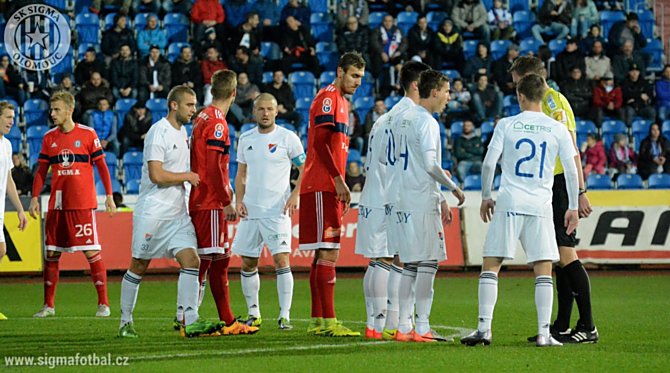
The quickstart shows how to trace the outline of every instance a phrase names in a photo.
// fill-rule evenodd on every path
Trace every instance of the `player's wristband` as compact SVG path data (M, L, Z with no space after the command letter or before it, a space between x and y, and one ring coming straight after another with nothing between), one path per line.
M582 189L581 187L579 190L579 194L577 195L581 196L581 195L586 193L587 191L587 189L585 188Z

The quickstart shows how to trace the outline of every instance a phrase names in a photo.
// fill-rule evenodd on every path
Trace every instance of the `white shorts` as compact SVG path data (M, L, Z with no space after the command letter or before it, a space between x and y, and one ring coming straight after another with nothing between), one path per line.
M196 249L197 245L197 241L194 227L189 216L184 214L184 216L169 220L148 219L144 217L133 216L132 256L139 259L170 258L175 257L178 252L185 249Z
M431 212L410 211L396 211L396 225L399 249L399 258L401 262L408 263L431 260L444 261L447 257L443 230L440 213Z
M252 219L241 219L238 225L237 230L232 245L232 252L237 255L255 258L259 258L262 252L263 246L266 245L272 255L291 252L292 226L291 218L284 215L279 217Z
M398 255L399 251L399 240L400 240L397 226L399 223L398 219L395 213L395 207L391 204L387 204L389 205L385 205L385 222L387 238L387 252L393 256Z
M390 258L394 256L388 252L386 223L385 209L381 208L372 208L359 205L359 210L357 226L355 253L363 256L367 258Z
M544 217L528 215L522 215L510 212L494 212L484 245L483 252L483 257L497 257L509 260L514 259L518 239L520 240L527 257L527 262L532 263L538 261L559 261L558 249L555 237L553 217Z

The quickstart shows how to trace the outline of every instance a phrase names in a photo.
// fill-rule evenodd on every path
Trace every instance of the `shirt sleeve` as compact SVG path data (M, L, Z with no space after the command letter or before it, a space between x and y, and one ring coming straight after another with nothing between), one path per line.
M558 98L553 99L558 102L557 107L551 113L551 117L555 120L560 122L564 124L569 131L574 132L576 128L576 123L573 112L569 103L565 97L559 94Z
M496 149L502 151L503 147L504 137L504 121L501 119L495 127L490 143L489 142L488 148L492 149Z
M40 153L38 157L38 162L49 164L50 162L50 158L48 152L49 147L47 146L49 137L45 136L43 139L41 148Z
M12 156L13 152L12 145L10 141L8 140L6 140L7 161L9 166L9 171L11 171L14 167Z
M246 146L245 144L246 142L246 138L241 138L238 143L237 150L237 162L240 163L246 164L247 163L244 151Z
M288 140L288 154L290 159L295 163L298 161L298 166L303 164L305 160L305 154L304 149L300 140L294 133L290 133ZM300 158L297 161L296 158Z
M420 134L424 134L421 136L419 136L420 146L422 153L433 151L438 153L439 135L439 126L436 122L432 117L429 119L424 117L421 121L419 126L415 130Z
M158 135L158 130L154 131L150 131L145 141L144 152L144 157L147 162L152 161L157 161L164 162L166 154L166 147L164 143L163 137Z
M90 149L91 161L94 162L101 158L104 158L105 155L103 150L99 139L97 135L93 130L91 133L91 140Z
M571 133L566 130L564 132L563 129L560 133L559 144L559 156L562 161L568 162L572 162L575 155L577 155L576 151L573 145Z
M312 110L314 114L314 123L310 124L316 128L324 126L332 127L336 127L336 122L335 115L338 109L336 106L337 101L333 94L325 93L324 94L317 96L312 104Z
M228 154L230 149L230 144L229 129L225 119L210 119L211 122L204 128L206 145L207 150L214 150L222 152L224 154Z

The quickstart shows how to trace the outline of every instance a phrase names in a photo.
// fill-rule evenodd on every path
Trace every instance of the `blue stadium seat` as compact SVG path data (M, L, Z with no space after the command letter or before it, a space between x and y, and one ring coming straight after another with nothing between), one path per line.
M607 152L614 140L614 136L617 134L627 134L628 130L624 122L619 120L607 120L602 123L601 127L603 143Z
M463 183L463 190L481 190L482 188L482 183L481 176L479 175L467 175L464 180Z
M587 120L576 120L576 138L577 146L580 147L586 140L588 134L597 134L598 130L594 122Z
M336 72L334 71L325 71L323 72L322 72L319 78L319 89L321 89L330 84L336 79Z
M38 163L39 153L30 153L28 160L28 165L31 170L34 166L34 165Z
M653 29L656 22L653 12L650 10L646 9L638 12L637 13L639 20L639 24L642 34L650 38L653 34Z
M105 162L108 168L110 174L113 179L115 178L117 172L118 164L118 159L115 153L106 151L105 154ZM96 169L97 171L97 166Z
M188 123L184 125L184 127L187 133L187 136L191 136L193 128L193 124L192 123Z
M167 32L169 42L188 42L188 31L190 27L190 22L188 18L184 15L180 13L169 13L165 15L163 20L164 24L164 28Z
M399 102L402 97L397 95L395 96L390 96L385 99L384 102L387 108L387 110L391 110L392 107L398 102Z
M405 11L398 13L396 19L397 25L401 30L404 36L407 36L409 29L415 25L417 21L419 13L415 12L410 12Z
M499 174L494 177L494 181L493 184L494 190L498 190L500 188L501 180L501 174Z
M661 174L653 174L649 176L648 183L648 189L670 189L670 175L663 173Z
M21 150L22 140L22 135L21 131L18 126L14 125L15 126L12 126L10 130L5 137L10 141L12 148L13 152L17 152Z
M4 43L0 43L0 56L8 55L5 44Z
M260 53L266 60L279 60L281 57L281 53L280 48L278 44L274 42L261 42L261 46Z
M169 45L167 51L167 57L170 62L171 63L175 63L174 62L179 56L183 47L191 47L190 43L184 42L175 42L170 44Z
M77 47L77 61L81 61L85 58L85 54L86 52L89 48L93 48L95 51L97 56L100 60L104 59L104 55L102 53L100 45L101 44L83 43Z
M453 81L453 80L461 77L459 71L454 69L443 69L445 70L441 70L442 74L443 74Z
M535 23L535 16L532 12L524 10L520 10L513 13L513 23L514 27L517 32L517 36L520 38L531 36L531 28Z
M441 143L443 149L447 149L449 140L448 139L448 135L446 127L442 123L438 121L439 125L439 130ZM446 160L447 157L443 157L443 165Z
M74 58L72 49L71 47L67 54L60 63L54 65L50 71L51 75L54 76L60 83L60 81L64 75L72 75L74 68Z
M463 52L466 60L472 57L476 54L477 46L480 42L479 40L465 40L463 43Z
M140 185L140 181L136 179L132 179L134 180L130 180L125 183L126 190L126 194L133 195L138 195L139 193Z
M26 129L26 137L29 150L30 154L39 154L42 145L42 141L44 134L48 131L48 127L45 125L34 125Z
M448 17L447 13L442 11L432 11L427 13L427 19L429 27L434 31L437 32L444 19Z
M112 191L115 192L122 192L122 187L120 183L117 179L113 178L112 178L111 182L112 186ZM104 187L104 184L100 180L96 182L96 194L99 195L105 195L106 191Z
M154 16L158 21L159 19L156 13L137 13L134 19L134 29L138 31L141 30L145 29L147 23L150 16Z
M334 27L334 23L330 14L326 13L312 13L310 17L311 30L315 41L322 41L331 42L333 41Z
M300 121L300 127L307 127L309 122L309 112L312 102L312 98L303 97L305 98L297 98L296 103L295 110L299 113L301 118ZM308 133L305 130L304 134Z
M243 134L252 129L256 128L257 124L256 123L248 122L250 123L245 123L241 126L240 133Z
M612 189L612 183L610 177L606 174L597 174L591 173L587 178L587 188L593 190L607 190Z
M554 39L549 42L548 46L554 57L558 56L557 55L565 50L567 40L565 39Z
M490 121L485 121L481 123L480 131L480 135L483 143L484 142L488 139L488 137L492 135L494 130L494 122Z
M631 131L634 143L635 151L636 153L639 152L639 147L643 139L648 136L650 127L653 121L647 120L636 120L632 122Z
M315 94L315 77L311 72L307 71L295 71L289 75L289 82L293 88L294 96L297 98L301 98L306 97L313 98Z
M640 175L634 174L620 174L617 178L617 189L643 189L643 181Z
M324 12L328 12L329 11L328 6L328 0L310 0L309 2L309 6L312 13Z
M605 39L609 38L608 37L608 33L615 22L621 21L626 19L625 14L621 11L600 11L600 21L602 30L602 34Z
M141 177L141 172L143 161L143 152L139 151L129 151L124 154L122 159L124 176L124 180L139 180Z
M24 104L23 108L24 114L24 118L27 126L38 125L48 125L49 104L45 100L39 99L28 99Z
M237 152L236 153L237 146L237 134L234 127L233 126L229 126L229 138L231 146L231 149L230 153L231 159L235 159L236 162Z
M320 65L322 66L324 70L328 70L332 71L336 70L339 60L340 55L335 44L328 42L322 42L324 41L316 43L316 55Z
M51 6L56 8L59 10L65 10L67 6L67 0L45 0L44 3Z
M298 131L294 125L290 123L284 123L280 124L278 123L277 125L288 130L297 134Z
M510 116L518 114L520 111L520 109L518 101L516 95L506 95L503 99L503 103L504 111Z
M166 99L162 98L155 98L153 99L146 100L145 107L152 113L152 117L155 122L168 115L168 103Z
M662 135L667 138L670 139L670 120L666 120L664 121L663 121L661 129Z
M268 84L273 82L273 72L271 71L267 71L262 73L262 83L264 84Z
M137 100L132 98L123 98L116 101L114 109L117 115L118 126L119 128L123 126L124 120L127 113L136 104Z
M509 11L513 13L519 11L529 11L530 9L530 1L528 0L509 0L508 5L508 7ZM538 9L540 8L541 4L542 3L538 4ZM486 8L489 9L491 8Z
M358 116L360 121L363 122L369 112L373 109L375 101L373 97L358 97L354 102L353 106Z
M99 43L100 37L99 33L100 31L100 21L98 16L92 13L84 13L78 14L75 18L75 27L77 32L78 38L78 43Z
M520 55L525 55L532 51L535 55L537 55L539 48L539 47L543 44L534 38L525 38L527 39L523 39L520 43Z
M383 18L388 14L385 12L370 12L368 19L368 25L371 31L377 28L382 24Z
M654 72L658 73L662 71L664 66L663 61L664 52L662 40L658 39L648 39L648 43L641 51L651 56L651 60L647 68L647 72Z
M501 58L507 54L507 51L511 42L510 40L496 40L492 42L491 43L490 50L492 59L497 60Z
M362 161L362 157L360 151L356 149L349 149L347 160L347 163L352 162L357 162L361 163Z
M452 142L453 142L462 134L464 122L462 121L453 121L450 128L451 134L451 138Z
M364 97L373 96L375 86L376 82L371 73L367 72L364 76L361 82L361 84L352 97L353 100L360 97Z
M117 14L113 12L114 13L109 13L105 16L104 23L104 29L107 30L113 27L114 25L114 18ZM126 28L130 29L131 27L131 22L130 18L126 15L127 24Z

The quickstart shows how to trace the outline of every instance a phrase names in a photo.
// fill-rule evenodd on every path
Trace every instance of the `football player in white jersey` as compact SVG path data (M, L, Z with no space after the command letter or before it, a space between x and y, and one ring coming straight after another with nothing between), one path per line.
M382 330L386 339L394 339L398 321L398 286L402 271L402 266L397 258L397 248L387 237L385 207L387 203L386 188L388 182L386 173L388 134L388 127L391 122L400 118L409 109L420 101L417 86L420 73L431 68L427 65L416 61L410 61L404 64L400 72L400 83L405 93L404 97L388 112L384 114L375 122L370 133L368 151L365 164L366 180L359 202L359 212L356 239L356 253L370 259L364 278L364 294L366 303L367 325L365 333L366 338L382 339Z
M232 252L242 256L241 284L248 308L247 324L251 326L260 326L262 321L259 300L260 281L257 266L264 244L273 256L277 278L277 287L280 309L278 320L279 328L285 330L292 329L290 322L290 311L294 283L289 261L291 249L292 231L291 217L298 204L302 174L306 156L300 140L296 134L275 124L277 113L277 101L271 94L263 93L257 97L254 103L254 113L258 126L241 135L238 146L238 170L235 182L236 188L236 209L241 218L232 246ZM291 164L295 164L301 173L292 193L290 187Z
M554 181L555 158L559 157L565 171L569 207L565 214L563 224L568 235L577 228L578 220L578 182L577 169L574 161L575 151L570 134L565 126L542 113L541 102L546 92L545 79L533 73L520 79L517 85L517 94L522 114L500 120L495 129L482 168L482 199L480 214L484 222L492 221L483 247L483 264L479 282L479 323L476 331L461 339L461 343L473 346L479 344L489 345L492 339L491 326L493 312L497 298L498 276L503 260L514 258L516 242L520 240L529 264L533 265L535 276L535 299L538 322L538 335L535 344L540 347L563 345L551 336L549 328L553 301L552 264L560 259L554 232L554 225L552 207L552 188ZM495 167L501 158L502 178L497 200L492 199L491 193Z
M400 192L389 196L394 208L392 214L395 218L388 227L389 231L397 230L399 258L404 265L399 291L400 306L399 313L400 317L395 339L399 341L433 342L446 340L430 328L429 317L432 305L433 285L439 262L446 259L443 225L451 222L451 211L440 190L440 184L452 190L461 205L466 198L460 189L441 168L441 145L438 122L432 115L443 111L449 99L449 79L439 71L429 70L420 74L418 86L420 98L419 104L404 113L401 120L392 122L388 132L391 138L388 163L393 166L387 171L394 173L393 183L388 190L395 188ZM416 327L412 328L412 318L414 303L411 293L413 286L416 290Z

